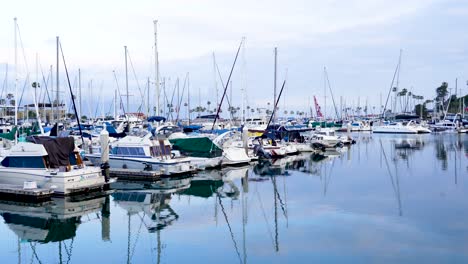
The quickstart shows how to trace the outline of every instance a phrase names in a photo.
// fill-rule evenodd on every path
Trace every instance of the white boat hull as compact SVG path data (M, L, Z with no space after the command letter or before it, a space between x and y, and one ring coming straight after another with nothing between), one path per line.
M102 175L100 168L92 167L88 167L70 171L68 172L60 172L56 170L37 169L21 168L21 171L16 168L0 167L0 172L1 178L0 183L18 185L23 186L24 182L29 181L34 181L39 188L54 189L54 194L61 195L69 195L76 192L84 191L90 189L97 189L101 188L106 184L105 179Z
M109 155L109 164L110 168L121 169L145 170L160 171L164 174L163 175L169 176L177 174L184 174L193 172L198 169L190 164L190 159L185 158L177 159L170 159L164 160L164 159L133 157L129 157L117 156ZM93 154L85 156L96 166L100 166L101 162L101 155L91 155Z

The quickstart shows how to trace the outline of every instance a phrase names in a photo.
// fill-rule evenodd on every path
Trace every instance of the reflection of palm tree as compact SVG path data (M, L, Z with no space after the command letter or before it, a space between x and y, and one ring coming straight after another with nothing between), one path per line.
M447 170L448 165L447 158L447 152L444 143L440 140L436 140L435 144L436 152L436 158L441 161L442 161L442 168L443 170Z

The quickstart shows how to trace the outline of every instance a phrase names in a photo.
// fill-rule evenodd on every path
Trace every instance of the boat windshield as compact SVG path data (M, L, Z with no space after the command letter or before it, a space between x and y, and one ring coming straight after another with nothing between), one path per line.
M115 155L134 156L146 156L145 152L143 148L144 147L119 147L121 146L112 148L111 153Z
M44 160L42 156L32 156L28 157L6 157L2 160L1 165L5 167L24 168L45 168L45 164Z

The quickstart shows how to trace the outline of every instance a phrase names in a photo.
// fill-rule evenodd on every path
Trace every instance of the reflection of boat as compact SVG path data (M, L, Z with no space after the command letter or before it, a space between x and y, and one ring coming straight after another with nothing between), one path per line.
M260 161L254 166L253 170L256 175L265 176L283 175L286 174L286 163L282 163L282 159L279 159L275 160L264 160Z
M146 191L119 191L112 194L115 203L128 212L129 217L133 215L139 215L141 220L149 231L152 232L160 230L171 224L180 217L177 214L169 205L171 194L154 192L154 190L148 190Z
M424 142L420 140L416 139L402 139L400 142L396 143L395 144L395 149L420 149L424 146Z
M111 188L124 191L126 190L131 191L141 191L159 193L174 193L179 191L190 187L191 178L186 176L187 177L182 177L162 178L156 181L123 181L119 180L111 185Z
M106 231L103 234L103 239L108 241L109 227L109 222L108 217L109 212L108 205L109 203L108 196L101 193L93 198L76 201L69 198L55 198L50 202L42 204L30 204L0 201L0 213L8 227L17 235L19 239L29 241L35 241L43 243L63 241L75 237L78 226L83 223L82 216L98 212L102 210L103 223L103 227Z
M240 193L237 187L233 182L238 179L242 179L246 177L250 168L248 165L243 167L229 167L214 171L204 171L199 173L191 179L191 187L185 190L181 194L204 198L208 198L214 196L212 195L217 194L222 197L229 197L236 200Z

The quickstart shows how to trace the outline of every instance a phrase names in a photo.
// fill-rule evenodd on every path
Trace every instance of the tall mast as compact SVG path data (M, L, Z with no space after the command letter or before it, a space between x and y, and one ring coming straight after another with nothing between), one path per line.
M127 58L127 46L124 46L125 56L125 69L126 87L126 111L128 114L129 110L129 99L128 76Z
M190 83L189 72L187 72L187 103L188 125L190 125L191 118L190 101Z
M245 122L245 99L247 82L246 77L246 63L245 44L245 37L243 37L244 44L242 48L242 62L241 79L242 77L241 85L241 89L242 93L241 98L241 109L242 113L241 124L244 124Z
M158 57L157 38L157 20L153 20L154 26L154 32L155 42L154 46L155 52L155 98L155 110L156 114L154 115L159 115L160 101L160 83L159 78L160 80L159 71L159 62Z
M82 70L78 69L78 80L79 96L79 115L80 116L76 117L81 119L82 113L82 95L81 78L81 71Z
M275 107L275 106L277 95L277 47L275 47L274 50L274 95L273 108L276 108ZM276 117L276 113L275 109L274 109L273 110L275 113L273 117L273 121L274 121Z
M43 127L42 127L39 109L37 99L37 89L41 87L40 86L38 80L38 55L36 52L36 62L35 85L33 86L34 88L34 100L36 115L36 119L38 123L40 130L42 136L44 133Z
M215 57L215 53L213 51L212 55L213 61L213 76L214 86L216 94L216 108L220 107L219 106L218 91L217 78L216 61Z
M326 67L324 67L324 119L326 120L327 109L326 98Z
M56 99L57 103L56 105L57 117L57 121L60 120L60 102L59 83L59 36L57 36L56 39L56 44L57 48L56 53Z
M15 85L14 83L15 89L15 94L14 98L15 102L14 108L15 106L15 118L14 123L16 127L18 124L18 71L17 66L18 68L17 57L17 19L15 16L14 21L14 43L15 47L14 52L15 59L14 57L15 63ZM15 142L17 142L17 135L15 132Z
M116 121L117 117L117 89L115 89L114 94L114 118Z
M402 53L402 49L400 49L400 52L398 64L398 69L396 83L396 89L397 87L395 94L394 108L393 110L396 114L397 100L397 95L396 97L398 90L399 92L399 83L401 67L401 61Z
M147 118L149 117L150 113L150 77L148 77L147 82Z

